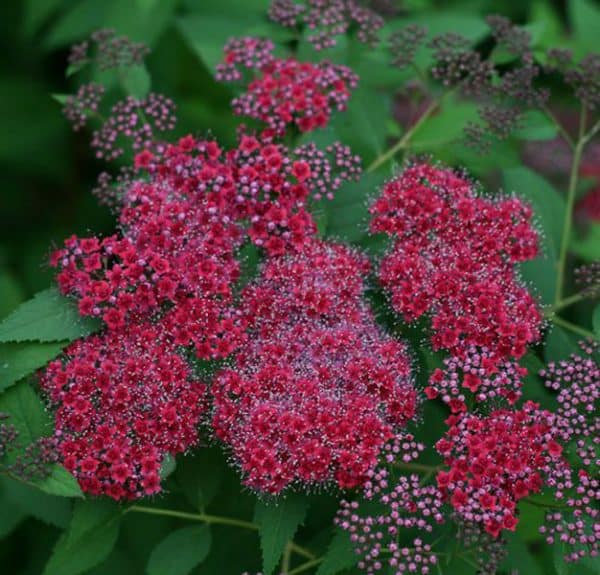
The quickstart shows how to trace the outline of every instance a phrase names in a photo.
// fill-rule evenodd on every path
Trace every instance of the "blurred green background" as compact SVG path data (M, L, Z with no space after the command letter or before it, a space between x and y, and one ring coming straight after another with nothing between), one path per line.
M4 0L0 12L0 319L19 303L50 284L52 275L45 262L52 246L71 234L108 233L115 221L107 208L99 206L90 192L104 164L95 160L88 146L90 132L73 133L51 94L75 92L75 79L64 77L70 43L83 40L91 31L108 27L150 45L153 51L146 63L152 79L152 89L173 98L178 105L179 131L203 134L209 130L225 143L233 142L238 121L232 116L229 105L231 91L215 82L210 71L227 37L259 31L274 32L264 17L270 0ZM529 25L541 45L570 45L578 52L596 49L600 26L600 5L591 0L405 0L395 2L397 19L418 17L419 21L456 22L459 34L461 18L469 22L491 13L504 14L518 23ZM27 491L27 508L17 512L18 528L0 519L0 536L12 532L0 545L0 574L39 574L70 512L60 500ZM153 544L172 526L168 521L161 524L129 516L124 527L122 542L110 561L94 573L141 573ZM495 169L517 164L523 143L511 143L511 155L494 155L475 169L478 176L493 179ZM547 571L535 562L522 540L512 539L510 552L523 575L544 575ZM240 566L260 565L255 536L235 533ZM233 501L223 500L218 505L223 514L239 515L250 510L254 500L245 492ZM545 555L544 564L551 564L552 549L540 545L535 523L541 513L530 509L530 548ZM396 135L391 106L383 111L383 138ZM229 493L239 491L238 479L232 470L223 468ZM214 537L225 554L229 553L227 535ZM200 572L209 574L219 572L214 561ZM323 501L323 514L333 515L332 503ZM392 111L402 118L399 99ZM354 138L364 136L364 130L354 129ZM201 458L213 457L209 449ZM378 108L366 101L366 109ZM12 485L17 491L26 487Z

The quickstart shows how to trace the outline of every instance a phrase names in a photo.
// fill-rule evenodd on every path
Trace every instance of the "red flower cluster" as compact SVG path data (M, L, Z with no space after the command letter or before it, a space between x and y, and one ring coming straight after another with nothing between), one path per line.
M251 328L251 336L235 357L235 366L221 373L213 388L215 403L213 427L218 437L231 447L249 486L275 494L297 481L310 484L337 483L342 489L364 483L369 471L375 466L382 448L415 413L416 395L411 383L409 362L403 345L381 333L361 299L363 288L361 276L367 266L365 260L343 246L314 243L297 256L273 259L266 264L258 281L245 290L242 303Z
M496 410L486 417L473 414L453 415L448 418L449 429L445 436L437 442L436 447L450 469L438 472L437 481L439 488L459 515L466 521L481 524L490 535L497 537L503 529L514 530L518 522L516 511L516 502L532 493L539 492L544 485L563 488L571 486L571 475L569 466L561 456L563 448L555 439L559 438L554 415L532 402L526 402L521 410Z
M470 391L476 400L480 402L502 398L512 405L521 397L522 379L527 373L526 369L520 366L515 362L507 360L494 361L489 358L493 355L486 349L479 351L474 347L467 349L463 358L453 357L444 360L444 369L435 369L429 380L429 386L424 389L425 393L430 400L439 396L451 409L452 413L466 412L465 391Z
M115 499L133 499L160 491L160 466L166 455L183 452L198 442L197 427L205 408L205 386L193 378L186 361L175 352L175 346L160 325L128 324L126 329L110 331L75 342L66 349L64 358L51 362L42 376L41 385L55 408L55 435L63 464L78 480L83 490L95 495L105 494Z
M531 225L531 210L515 197L499 201L477 196L471 183L450 171L425 164L417 164L409 167L399 176L385 185L382 195L372 206L371 231L384 233L394 238L393 247L383 259L379 272L380 281L390 293L392 306L410 322L428 312L432 317L434 349L445 348L459 356L472 346L486 348L493 358L518 357L523 355L527 345L539 338L541 315L531 294L519 283L513 264L531 259L537 254L537 236Z
M332 159L311 144L290 152L282 146L244 134L237 148L226 153L213 141L197 141L188 136L175 145L166 147L163 158L146 151L136 157L136 168L147 173L150 180L139 179L126 188L119 220L123 237L111 236L101 241L96 238L69 238L64 249L56 251L51 258L52 265L59 267L58 283L62 292L80 297L79 308L83 315L102 316L109 328L120 328L131 313L141 316L156 310L164 302L198 310L206 317L227 316L227 330L232 327L226 305L231 297L231 289L239 274L239 266L234 254L246 235L242 224L247 224L247 233L254 243L265 248L271 254L280 254L290 247L299 248L317 231L314 220L305 208L311 194L316 199L332 194L343 181L358 175L358 160L351 156L348 149L336 144L327 149ZM222 333L224 327L217 323L198 326L205 333Z
M252 38L231 40L224 48L225 61L218 69L217 78L224 80L238 79L242 76L238 67L253 68L258 75L249 84L246 92L233 100L232 105L236 114L257 119L264 122L278 134L284 133L287 126L293 123L301 132L307 132L327 125L333 110L341 111L345 109L351 90L355 88L359 79L348 67L324 61L319 63L301 62L291 58L285 59L276 58L267 52L268 44Z

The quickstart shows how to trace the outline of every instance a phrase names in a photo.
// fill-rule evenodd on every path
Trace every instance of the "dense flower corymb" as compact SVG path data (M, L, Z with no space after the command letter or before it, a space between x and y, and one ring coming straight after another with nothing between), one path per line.
M198 441L197 427L205 408L205 386L194 378L185 360L176 353L175 346L158 325L129 323L124 330L110 331L75 342L66 349L64 357L50 363L41 377L41 385L55 409L55 435L62 463L77 479L83 490L94 495L105 494L115 499L132 499L156 493L160 490L160 466L166 455L184 452Z
M449 471L440 471L437 476L438 486L458 514L468 522L481 524L490 535L497 537L503 529L514 531L518 522L516 511L516 502L530 494L539 492L543 486L567 488L572 486L570 466L562 457L563 450L554 415L547 411L541 410L532 402L526 402L521 410L498 409L486 417L473 414L453 415L448 419L449 429L445 436L437 442L436 447L449 467Z
M302 132L307 132L317 128L326 126L333 110L344 111L352 89L356 87L358 80L357 76L347 67L326 62L315 63L298 61L292 58L281 59L271 56L267 49L269 45L256 39L244 38L231 40L225 47L225 62L219 66L217 77L223 80L238 79L242 77L240 68L254 68L257 75L249 84L246 92L233 100L232 107L236 114L261 120L277 133L282 134L288 125L293 124Z
M531 210L517 198L509 198L497 201L477 196L471 183L449 170L425 164L417 164L409 167L399 176L386 184L381 195L371 207L372 217L371 230L392 236L394 244L382 261L379 273L380 280L390 294L393 308L409 321L430 313L434 332L432 343L436 349L445 348L459 356L474 345L485 349L492 359L523 356L526 346L540 337L541 314L531 294L520 283L514 269L516 263L532 259L537 253L537 236L531 225Z
M364 482L385 443L415 415L416 395L411 383L409 362L403 344L385 336L377 327L361 299L363 288L360 275L365 268L365 261L343 246L314 243L299 255L271 260L264 267L259 280L244 291L243 306L251 329L248 341L235 356L234 367L221 373L213 389L215 404L213 427L218 437L230 446L243 473L245 483L255 489L276 493L297 481L307 484L337 483L340 487L352 487Z

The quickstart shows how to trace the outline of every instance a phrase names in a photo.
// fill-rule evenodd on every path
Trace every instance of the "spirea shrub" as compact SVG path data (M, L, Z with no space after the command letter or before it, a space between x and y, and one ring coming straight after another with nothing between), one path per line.
M534 47L530 33L500 16L491 16L478 34L463 36L451 30L432 36L423 25L406 22L383 2L275 0L262 14L262 32L223 39L221 62L209 65L214 89L230 98L228 133L182 121L174 98L151 90L144 61L148 47L105 29L71 49L68 72L88 80L60 99L72 128L89 139L94 159L108 163L93 193L115 216L112 232L70 236L48 256L56 285L20 307L0 325L0 342L8 347L10 375L0 399L0 473L50 494L79 497L68 533L60 539L44 573L51 575L78 553L77 538L117 524L125 513L143 513L259 531L264 573L386 573L515 572L524 553L530 565L543 542L551 546L559 575L573 562L587 569L598 559L600 486L598 481L599 307L589 320L589 301L599 295L597 245L581 232L575 206L581 177L597 174L582 166L586 146L598 134L598 55L575 59L567 52ZM512 145L517 165L518 139L556 138L570 151L565 199L539 175L523 167L505 168L493 147ZM149 557L148 574L189 573L210 554L209 530L169 532ZM561 82L580 110L578 132L558 120L549 87ZM99 564L114 547L115 534L89 551L95 558L76 561L64 572L77 575ZM380 97L391 80L400 93L394 118ZM231 480L221 482L213 458L229 467ZM255 506L253 519L246 517L248 500ZM388 131L397 118L413 118ZM250 553L247 568L259 568Z

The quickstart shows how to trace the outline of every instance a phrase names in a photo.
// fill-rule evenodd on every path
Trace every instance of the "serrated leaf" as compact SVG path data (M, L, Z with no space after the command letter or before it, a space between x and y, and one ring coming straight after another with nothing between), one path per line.
M172 532L155 547L150 556L147 568L148 575L186 575L206 558L210 550L211 544L211 533L208 525L195 525L189 527L185 527Z
M5 479L0 477L0 483L8 501L26 515L31 516L49 525L55 526L62 529L66 528L69 523L71 516L71 500L67 498L54 496L45 493L38 489L12 479Z
M297 529L304 519L308 509L308 500L300 495L291 494L276 503L268 504L258 500L255 507L254 520L258 525L263 557L263 569L264 575L271 575L275 569L281 557L287 543L292 540Z
M47 478L33 482L37 487L46 493L53 495L64 497L83 497L83 494L75 477L61 465L54 463Z
M60 342L56 343L52 342L45 343L31 342L15 342L13 343L0 343L0 391L2 391L37 369L43 366L49 361L58 355L60 352L69 342Z
M334 575L346 569L353 567L358 561L359 557L355 552L347 532L337 529L330 543L324 558L317 571L317 575Z
M79 315L76 305L67 298L61 295L56 288L50 288L35 295L33 299L23 303L0 324L0 342L40 341L45 342L72 340L91 334L100 328L100 322L89 318L83 318Z
M85 501L76 503L73 513L73 517L68 529L59 539L50 558L45 567L43 575L78 575L90 569L105 559L113 549L118 536L121 512L116 505L105 501Z

